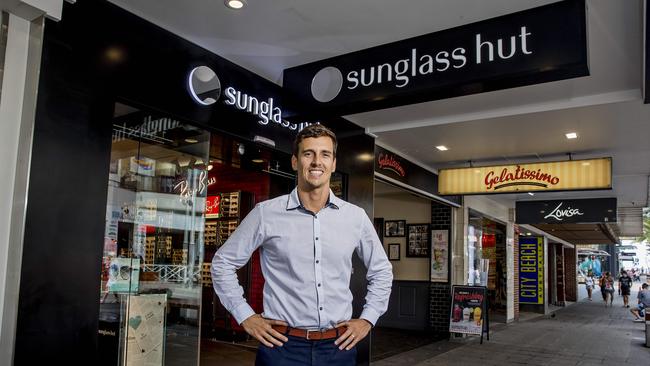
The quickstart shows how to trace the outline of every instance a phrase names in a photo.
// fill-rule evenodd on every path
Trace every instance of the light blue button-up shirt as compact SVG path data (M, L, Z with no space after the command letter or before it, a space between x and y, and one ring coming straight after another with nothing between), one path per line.
M311 329L333 328L339 322L350 320L352 315L352 294L349 287L352 268L352 256L355 251L367 268L368 289L365 304L360 317L374 324L387 309L393 278L391 265L371 222L363 209L338 198L330 191L328 204L318 213L312 213L301 205L296 188L289 194L257 204L233 234L214 256L211 269L214 288L224 306L240 324L255 313L243 296L243 290L237 281L236 270L246 264L253 252L260 247L261 266L265 281L263 293L264 311L262 315L266 318L286 321L292 327Z

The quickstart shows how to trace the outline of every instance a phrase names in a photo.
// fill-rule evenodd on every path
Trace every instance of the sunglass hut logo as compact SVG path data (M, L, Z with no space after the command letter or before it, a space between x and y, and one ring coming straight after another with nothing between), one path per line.
M224 91L225 98L224 103L237 109L251 114L257 116L259 125L267 125L271 122L281 127L294 131L299 131L311 124L307 122L293 123L282 118L283 112L272 97L265 100L247 94L231 86L227 86ZM222 88L221 82L215 72L207 66L201 66L193 68L188 76L188 90L194 101L200 105L207 106L214 104L220 99Z

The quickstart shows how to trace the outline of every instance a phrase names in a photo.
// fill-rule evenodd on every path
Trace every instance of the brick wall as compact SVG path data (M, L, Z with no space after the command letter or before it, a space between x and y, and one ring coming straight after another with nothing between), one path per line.
M448 337L449 321L449 314L451 303L451 289L450 282L445 283L430 283L430 309L429 324L433 331L442 337ZM449 240L450 244L447 253L451 259L451 231L452 207L436 202L432 202L431 207L431 230L448 230L450 235Z
M565 269L566 299L567 301L576 302L577 300L577 292L576 255L576 248L565 248L564 253L565 257L564 263Z

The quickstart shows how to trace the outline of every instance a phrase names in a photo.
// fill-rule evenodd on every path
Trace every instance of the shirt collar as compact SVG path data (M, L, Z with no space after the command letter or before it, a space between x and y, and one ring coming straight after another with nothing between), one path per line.
M286 209L289 210L295 209L299 207L303 207L301 203L297 192L297 188L294 188L288 197L287 205ZM325 207L331 207L337 209L341 207L344 201L339 198L333 193L331 189L330 190L328 200Z

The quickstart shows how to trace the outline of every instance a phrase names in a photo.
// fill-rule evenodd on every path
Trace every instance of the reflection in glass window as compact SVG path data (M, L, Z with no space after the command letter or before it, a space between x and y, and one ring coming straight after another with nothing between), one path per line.
M167 116L140 110L118 103L115 108L104 243L104 252L100 291L100 350L109 365L141 365L148 364L185 365L198 364L201 294L201 273L205 220L205 203L207 194L210 133Z

